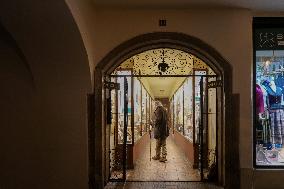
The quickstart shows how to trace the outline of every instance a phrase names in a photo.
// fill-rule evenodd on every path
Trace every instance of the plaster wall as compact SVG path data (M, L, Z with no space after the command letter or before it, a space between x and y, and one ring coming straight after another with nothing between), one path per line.
M96 56L93 63L96 64L114 48L120 44L138 35L151 32L161 32L165 31L174 32L181 32L199 38L214 48L232 65L233 71L233 93L240 93L239 118L239 141L239 157L241 172L241 188L271 188L270 181L273 181L273 188L282 188L281 181L281 176L284 171L262 170L253 170L253 141L252 118L252 93L251 85L253 69L252 68L252 24L253 16L283 16L283 13L255 12L248 10L240 9L208 10L204 9L190 10L143 10L139 9L135 10L101 9L96 9L95 14L94 26L96 29L94 34L95 42L100 45L95 47ZM167 19L167 27L158 27L158 19Z
M252 40L251 36L252 26L252 19L251 12L247 10L236 9L228 10L207 10L205 9L197 10L124 10L98 9L95 13L95 19L94 23L96 29L94 34L96 43L100 44L96 49L95 65L111 50L123 42L141 34L160 31L181 32L199 38L217 50L233 66L233 93L240 93L241 98L240 113L240 130L241 136L240 145L240 160L242 168L252 168L252 145L247 145L252 143L251 100L251 82L252 60ZM159 27L158 24L159 19L167 19L167 27Z
M239 9L219 9L215 10L199 9L186 10L100 9L96 9L90 1L84 1L66 0L68 8L65 1L53 0L47 2L27 0L11 0L0 3L0 20L15 41L17 49L12 41L6 41L7 35L0 32L0 76L1 80L0 107L0 148L2 152L0 158L0 188L50 188L54 189L59 188L88 188L87 111L86 94L91 92L91 74L95 65L113 49L120 44L138 35L151 32L160 32L167 31L184 33L199 38L217 50L233 66L233 93L240 93L240 123L239 127L240 139L240 159L242 188L272 188L281 188L282 170L275 171L269 170L253 170L252 163L252 130L251 99L252 51L252 15L261 16L284 16L284 13L253 13L249 10ZM158 19L167 19L167 27L158 26ZM17 47L22 51L24 58L19 54Z
M93 0L80 0L82 1L74 0L65 0L66 4L69 8L79 29L82 39L83 40L86 52L87 52L90 69L90 73L92 82L93 84L93 74L94 66L93 61L95 56L95 52L94 52L96 44L94 41L94 36L93 34L95 30L93 22L95 15L94 7L95 7L92 1Z
M1 169L0 176L0 188L19 188L20 184L34 186L31 181L33 180L32 176L19 171L15 171L15 168L22 170L29 170L31 169L37 172L40 165L37 160L40 155L31 151L39 149L39 145L33 141L38 141L37 131L38 129L37 124L30 124L33 122L32 117L32 113L35 108L33 101L34 95L35 97L32 77L23 58L19 55L15 46L5 31L1 26L0 33L0 84L1 88L0 99L0 121L1 125L0 140L1 153L0 160ZM16 178L17 184L15 181Z
M0 21L11 36L1 33L0 38L0 84L1 88L0 99L0 147L1 151L0 160L0 188L15 189L36 188L47 189L60 189L64 188L73 189L88 189L88 183L87 112L86 96L91 90L91 83L88 59L81 36L70 12L64 1L34 1L30 0L24 1L11 0L0 3ZM17 47L25 57L19 56L13 45ZM12 38L14 42L4 42L8 38Z

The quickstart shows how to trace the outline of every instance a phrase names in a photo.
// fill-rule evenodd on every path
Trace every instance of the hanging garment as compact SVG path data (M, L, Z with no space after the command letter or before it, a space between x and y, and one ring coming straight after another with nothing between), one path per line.
M257 83L256 85L256 114L258 115L259 113L263 113L264 111L264 106L263 93L261 88Z
M268 103L269 110L270 109L280 109L284 107L281 104L282 97L283 91L281 88L276 86L276 90L273 90L269 84L270 83L267 83L263 84L263 85L267 93Z
M273 109L271 110L270 111L270 117L271 129L271 133L270 138L273 144L283 144L284 138L284 110L282 109Z
M279 76L275 79L275 85L278 87L282 88L283 91L284 89L284 77L281 73L281 75L277 75Z

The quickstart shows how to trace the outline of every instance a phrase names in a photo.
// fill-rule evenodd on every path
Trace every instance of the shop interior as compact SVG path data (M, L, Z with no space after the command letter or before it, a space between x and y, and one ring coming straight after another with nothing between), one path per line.
M110 180L123 179L123 156L125 156L125 172L126 180L133 181L199 181L214 176L214 166L216 171L217 138L216 134L217 116L217 110L216 89L208 87L208 83L216 80L215 73L205 62L193 55L176 49L172 49L160 48L146 51L136 55L124 61L114 70L109 78L111 83L116 83L119 87L110 91L111 107L110 105L111 119L110 127L106 133L109 133L109 144L106 150L110 152L109 166L107 167ZM167 139L167 162L163 163L158 161L155 161L150 157L155 155L155 141L152 130L153 116L155 109L155 100L159 100L167 110L168 118L168 125L170 128L170 135ZM123 154L123 145L126 141L126 152ZM200 128L201 119L203 124L203 132ZM201 108L204 115L201 118ZM125 104L125 99L127 102L127 107ZM123 133L127 130L127 134Z
M256 66L255 103L255 126L256 134L255 138L256 146L256 165L261 166L279 166L284 165L284 148L283 144L284 140L284 100L283 96L284 88L284 50L256 50Z

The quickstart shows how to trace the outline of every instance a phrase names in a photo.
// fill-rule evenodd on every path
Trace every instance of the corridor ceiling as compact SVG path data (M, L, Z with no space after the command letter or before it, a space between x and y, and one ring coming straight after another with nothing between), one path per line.
M284 11L284 0L153 0L142 0L144 1L138 0L119 0L121 1L113 0L93 0L96 6L115 7L139 8L180 8L184 9L189 8L239 8L250 9L256 11Z
M114 72L114 74L118 72L123 75L121 71L124 70L133 70L133 75L150 76L148 75L163 76L170 76L168 77L139 77L139 79L143 84L152 97L157 98L170 98L174 93L181 85L187 77L170 77L176 75L189 75L193 74L193 70L207 70L207 75L215 75L214 71L203 61L197 57L193 55L183 51L175 49L163 48L154 49L145 51L134 56L128 59L121 63L119 67L118 66ZM164 72L163 69L163 64L164 65Z

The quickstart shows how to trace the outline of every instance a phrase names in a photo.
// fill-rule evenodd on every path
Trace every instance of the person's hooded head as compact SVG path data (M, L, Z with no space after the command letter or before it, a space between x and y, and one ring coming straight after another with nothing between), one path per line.
M162 107L163 106L161 102L157 100L155 102L155 106L157 107L161 106Z

